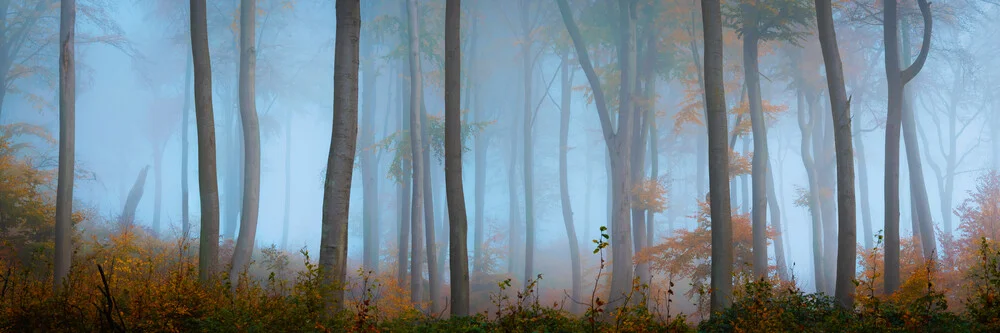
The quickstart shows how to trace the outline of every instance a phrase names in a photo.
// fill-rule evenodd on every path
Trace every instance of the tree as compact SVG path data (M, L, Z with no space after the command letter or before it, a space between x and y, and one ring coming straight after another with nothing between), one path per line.
M189 52L186 63L185 77L184 104L182 108L181 135L181 175L182 237L185 241L190 237L191 224L189 218L189 185L188 176L189 130L189 121L191 105L191 96L193 88L193 60Z
M409 47L410 87L409 91L410 145L412 168L411 229L411 251L410 283L411 301L415 304L420 304L422 296L422 245L423 239L420 232L423 227L425 186L424 159L421 130L422 116L420 107L422 103L422 76L419 56L420 52L418 35L419 27L416 0L406 0L406 8L409 34L408 39ZM430 258L431 249L427 249Z
M843 66L840 57L833 20L831 0L815 0L819 39L823 53L832 112L836 150L837 168L838 210L839 230L835 297L839 304L846 309L854 310L854 284L857 256L856 233L856 219L852 139L850 106L844 83Z
M713 314L723 310L731 303L732 292L733 232L731 220L729 181L729 150L726 142L728 131L727 126L725 92L723 84L723 64L722 60L723 50L721 5L719 0L702 0L702 17L704 37L704 84L709 146L709 173L712 258L711 277L711 309Z
M559 173L561 208L568 240L571 264L571 299L575 301L571 303L571 312L577 312L579 308L577 301L581 300L582 283L581 278L581 262L579 246L579 240L577 236L574 223L573 214L569 193L568 178L568 168L567 153L569 149L568 142L570 111L572 77L570 73L568 49L562 51L561 86L560 121L559 144Z
M59 121L60 125L56 209L54 274L53 287L56 292L63 291L63 287L68 285L67 280L70 270L73 250L72 239L73 232L72 213L75 147L75 86L76 82L75 63L75 49L74 45L76 16L76 0L62 0L60 7L60 14L59 43L60 47L59 66Z
M363 193L363 266L366 271L378 272L378 235L378 226L379 218L378 207L379 203L378 190L378 178L376 174L378 170L378 163L372 150L366 148L371 146L374 139L376 78L375 59L373 52L375 41L374 34L367 28L362 31L361 45L361 72L362 90L361 119L359 137L361 148L359 160ZM370 23L375 7L375 2L366 2L363 10L364 20Z
M343 284L346 280L346 269L348 233L349 199L355 159L358 127L358 90L359 44L361 20L359 0L338 0L336 4L337 17L336 44L334 66L334 117L331 144L328 159L324 190L321 244L319 266L323 275L324 283L332 288L333 292L326 297L326 305L338 311L344 309L344 291Z
M239 234L234 251L229 275L233 290L239 285L239 274L249 265L254 245L259 210L260 174L260 134L255 99L255 75L256 59L255 32L256 0L241 0L240 13L240 42L239 103L244 144L243 199Z
M135 220L135 214L139 203L144 193L144 186L149 168L148 165L141 169L135 181L130 189L121 214L119 224L122 227L133 227Z
M358 87L360 18L360 4L358 0L338 0L336 4L337 15L336 44L334 64L334 117L331 144L328 157L324 189L321 244L319 266L322 272L324 283L331 288L332 294L326 295L325 304L337 311L344 309L344 291L343 284L346 280L347 234L350 192L356 149L358 126Z
M461 155L463 148L461 140L460 79L461 60L460 39L460 30L461 0L447 0L446 9L445 36L445 166L449 222L450 245L449 249L451 288L451 316L467 316L469 312L469 278L468 257L466 241L468 228L462 177L462 162Z
M739 6L740 15L737 28L743 40L743 62L752 129L753 144L752 191L752 221L755 238L753 244L754 251L753 270L756 277L764 277L767 273L766 226L767 208L767 179L768 157L766 128L761 95L759 64L759 43L776 40L785 40L794 42L801 38L806 32L797 29L810 23L809 6L802 1L792 0L770 2L758 1L741 2Z
M628 293L632 286L632 241L630 219L630 169L633 114L625 110L632 110L632 89L635 72L635 2L623 1L618 2L619 22L618 58L620 74L620 84L617 129L613 128L607 103L600 80L591 63L586 44L574 20L566 0L556 0L565 25L575 47L578 61L581 65L591 87L610 161L612 192L611 229L612 268L610 308L615 310L621 303L621 296Z
M212 87L210 54L208 44L206 5L205 0L191 0L190 5L191 48L194 67L194 87L198 150L198 163L201 216L199 259L199 282L207 285L210 281L211 276L215 273L218 259L219 217L219 202L216 166L216 153L214 117L212 107Z
M883 1L884 46L885 68L887 77L888 97L888 105L886 125L886 148L885 177L884 181L885 189L884 207L885 211L885 289L888 294L896 291L900 284L899 201L899 158L900 132L902 120L902 100L905 85L919 73L925 62L929 51L932 21L929 2L925 0L917 0L924 22L923 39L918 57L911 65L901 70L898 35L897 1Z
M929 260L935 257L936 247L934 233L935 233L933 221L931 217L929 200L927 196L927 192L917 135L916 122L913 107L913 99L909 89L904 88L902 104L902 134L905 145L909 178L910 182L911 204L913 211L913 221L917 223L924 258ZM900 55L904 65L908 65L911 60L910 42L909 33L903 33ZM901 27L905 31L909 30L908 20L904 19Z

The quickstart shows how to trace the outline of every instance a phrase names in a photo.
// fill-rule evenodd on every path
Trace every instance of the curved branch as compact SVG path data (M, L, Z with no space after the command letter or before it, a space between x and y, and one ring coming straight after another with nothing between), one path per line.
M578 27L573 19L572 14L566 0L556 0L563 20L577 52L578 61L582 68L591 86L601 125L604 138L609 143L613 140L614 136L606 101L601 83L599 78L595 72L587 51L586 44L582 37Z
M929 52L932 29L932 17L930 11L930 2L927 0L918 0L918 5L920 9L924 24L923 37L920 50L918 55L914 62L902 72L902 84L905 85L919 73L923 66L927 58Z

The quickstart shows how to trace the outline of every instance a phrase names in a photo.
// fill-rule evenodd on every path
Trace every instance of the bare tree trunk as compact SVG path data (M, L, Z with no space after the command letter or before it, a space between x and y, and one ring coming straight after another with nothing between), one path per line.
M903 111L902 118L902 134L905 145L910 182L910 189L913 207L915 211L914 218L918 223L924 258L933 260L936 256L935 232L929 204L917 137L916 123L912 103L912 99L908 89L904 88L902 106ZM909 27L908 20L902 19L902 26L903 32L901 55L902 61L908 65L911 58L910 49Z
M216 167L216 144L214 118L212 107L211 64L208 42L206 6L205 0L190 0L190 16L192 55L194 66L194 90L196 114L198 149L198 163L201 223L200 230L199 265L199 281L204 285L210 284L212 276L216 272L218 259L219 221L219 194Z
M415 304L420 304L422 297L422 269L423 257L422 248L423 238L421 233L425 211L424 206L425 192L424 187L430 184L425 184L425 163L423 151L425 146L422 142L422 114L420 106L422 105L422 77L419 54L420 54L418 34L419 26L416 0L407 0L408 31L410 79L410 101L409 99L411 157L413 168L412 176L413 186L411 212L412 216L411 223L411 259L410 279L411 301ZM430 253L432 249L428 248L426 252Z
M182 109L181 138L181 170L182 228L182 238L185 242L190 236L190 232L191 226L190 222L189 201L189 182L188 178L189 160L189 135L191 104L193 85L193 65L192 54L188 53L186 76L186 86L184 96L184 105Z
M752 4L740 4L743 18L743 61L748 94L754 149L752 160L752 199L751 212L753 239L753 260L752 267L754 274L758 279L767 276L767 238L766 234L767 202L766 178L768 165L767 137L765 120L763 115L758 68L758 37L757 24L758 17L756 5Z
M771 225L778 234L773 240L775 253L776 267L780 280L789 281L789 272L785 255L785 244L782 236L784 235L781 218L781 212L778 201L778 197L775 192L774 178L772 168L770 168L770 161L768 161L769 166L766 173L767 181L767 199L770 209Z
M53 290L58 293L68 290L68 278L71 266L73 249L72 238L73 233L72 216L73 190L75 151L75 86L76 82L75 67L75 44L76 4L75 0L62 0L60 8L59 40L60 38L59 75L59 107L60 111L59 150L57 178L54 269Z
M374 152L370 147L374 141L374 120L376 116L375 100L376 80L372 42L370 33L365 33L360 43L362 83L361 124L359 139L362 149L359 157L363 194L363 249L362 262L365 270L377 273L379 257L378 226L379 218L378 209L379 205L378 186L378 164L375 160ZM366 4L366 11L372 9L372 4ZM372 15L366 14L366 18Z
M402 158L401 174L398 186L399 192L399 228L397 244L397 279L400 286L406 286L408 274L407 267L409 256L411 219L412 215L410 210L413 179L411 167L412 159L412 145L411 147L410 158ZM400 73L399 88L399 97L400 133L410 133L410 114L408 100L410 94L408 86L403 84L405 77L408 73L408 60L401 63L404 70ZM403 41L409 36L401 36Z
M288 237L290 225L291 199L291 169L292 125L292 112L286 112L285 131L285 161L284 170L285 174L284 189L284 211L282 227L281 249L288 250L287 246L288 242Z
M507 175L509 212L508 213L509 226L508 235L508 262L507 273L513 276L517 275L518 268L523 248L522 247L520 230L520 206L518 202L518 198L516 176L516 168L518 152L518 142L519 138L516 125L517 121L517 114L511 111L510 116L509 134L510 136L510 145Z
M842 65L833 20L831 0L815 0L819 35L825 66L831 106L836 154L837 174L838 236L837 269L835 295L836 299L841 306L849 310L854 310L854 294L856 287L853 282L855 277L857 256L856 233L856 219L852 141L850 102L845 89Z
M144 186L149 167L150 166L145 166L138 175L130 190L121 214L119 223L121 227L130 227L134 225L135 219L135 213L138 205L144 193Z
M867 167L865 155L864 141L858 128L854 127L854 136L858 140L853 140L856 150L855 154L858 171L859 188L858 192L860 196L860 206L862 218L862 223L864 234L864 243L865 249L874 249L874 237L871 217L871 213L869 199L869 187Z
M569 194L568 181L568 162L567 158L569 125L571 108L570 107L572 90L571 85L568 49L562 53L561 94L560 133L559 169L560 195L563 219L567 235L570 255L571 267L571 302L570 313L579 313L579 303L582 299L581 261L580 257L579 242L575 228L572 207Z
M823 251L822 222L820 214L819 186L817 179L815 162L810 151L810 144L813 133L813 122L817 121L817 113L814 107L815 97L811 96L807 97L803 89L801 80L797 80L798 90L797 104L798 114L798 123L801 133L800 154L807 176L809 184L808 191L808 207L811 218L811 225L813 253L813 266L816 292L824 292L828 290L825 276L823 272ZM807 108L804 104L808 104Z
M424 164L423 173L424 218L425 244L425 250L427 255L428 275L428 287L430 303L429 313L435 313L439 312L440 278L437 253L438 248L436 239L435 226L436 221L434 213L434 196L433 187L435 183L430 170L431 161L430 156L430 147L429 122L427 117L426 108L421 99L419 106L422 111L420 115L422 119L421 123L422 143L424 145L422 151ZM414 228L414 232L418 231Z
M723 50L721 5L719 0L703 0L701 5L704 34L704 60L705 83L704 90L706 105L709 146L709 169L712 248L711 287L711 309L713 314L723 310L732 302L732 271L733 257L731 211L729 199L729 150L726 142L728 133L726 116L725 93L723 85Z
M901 66L898 41L898 28L897 5L896 1L883 1L883 16L885 56L885 67L887 76L888 98L888 110L886 124L885 201L885 264L885 292L890 294L896 291L900 285L899 230L899 161L900 129L902 121L902 98L905 84L918 74L926 60L930 41L932 22L930 11L930 5L927 0L917 0L924 22L924 32L920 52L913 64L900 72Z
M529 280L533 280L534 268L533 270L534 258L535 236L533 170L533 144L532 125L534 120L531 107L532 99L531 91L532 87L532 61L531 48L532 44L528 13L529 2L525 0L519 1L521 29L522 35L521 45L523 88L523 152L524 156L523 163L523 175L524 187L526 239L525 246L525 264L523 280L526 286Z
M356 149L358 126L358 90L359 44L361 21L359 0L337 0L336 7L336 44L334 64L334 117L331 144L328 158L324 190L321 241L319 267L323 276L323 282L333 290L325 299L326 307L336 312L344 309L344 289L341 285L346 282L346 268L348 241L348 224L350 193Z
M241 120L244 143L244 158L242 199L239 234L235 247L229 275L233 292L238 287L241 272L248 268L254 247L259 210L260 192L260 133L255 101L255 73L256 59L255 34L256 0L241 0L240 13L240 60L239 99Z
M468 227L462 178L462 160L461 155L463 147L461 138L460 81L461 60L460 39L461 0L447 0L445 23L445 120L445 168L450 236L449 249L451 289L451 316L469 316L469 278L468 255L466 240Z
M631 141L632 137L632 112L618 112L617 131L613 128L607 102L603 94L600 81L590 61L586 45L573 18L567 0L557 0L557 4L566 27L576 49L579 62L592 88L604 138L607 145L610 160L612 191L612 220L611 241L612 263L611 294L608 308L613 311L623 304L623 296L631 290L632 278L632 242L629 212L631 199L629 195ZM619 2L619 13L621 18L620 43L618 49L621 78L621 87L619 101L619 110L631 110L631 92L635 73L635 27L636 9L634 3Z
M162 161L165 148L165 142L161 143L157 143L158 147L154 147L153 165L154 177L154 207L152 229L154 235L159 237L160 231L162 200Z
M834 195L836 184L833 165L835 156L832 134L833 126L826 123L832 123L832 116L827 116L821 104L817 104L815 115L816 119L813 123L813 145L818 189L819 207L822 219L823 239L823 253L824 257L823 268L826 282L827 294L835 293L837 245L837 236L836 203Z

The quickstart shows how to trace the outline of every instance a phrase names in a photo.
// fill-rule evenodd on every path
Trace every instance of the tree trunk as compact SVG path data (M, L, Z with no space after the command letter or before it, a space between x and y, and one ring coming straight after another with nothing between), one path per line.
M741 4L743 20L743 60L749 103L753 142L752 173L752 200L751 211L753 242L753 260L752 267L754 275L758 278L766 277L768 269L766 225L767 211L767 198L766 179L768 164L767 137L765 120L763 115L758 68L758 37L757 24L758 17L756 5L750 4Z
M802 85L801 79L797 81L798 89L797 105L798 113L798 123L801 133L800 154L808 179L808 207L812 221L811 225L813 252L813 267L816 292L824 292L828 290L823 268L824 259L822 250L823 246L822 227L818 186L815 162L810 152L810 144L813 133L813 122L817 121L817 113L814 107L816 97L812 96L806 97ZM804 107L807 103L809 108Z
M862 224L864 231L864 243L865 249L874 249L874 238L869 199L869 187L867 167L865 156L865 147L858 127L854 127L854 136L859 140L853 140L856 150L855 154L858 171L858 185L860 188L858 192L860 196L860 206L862 218Z
M482 265L483 261L483 247L486 233L484 220L486 175L487 163L487 153L489 138L485 133L481 133L474 138L474 159L475 163L474 180L475 219L474 244L474 257L473 261L475 273L484 273ZM474 93L471 97L474 101L474 114L477 122L487 121L479 85L473 79L473 75L477 72L473 69L468 72L466 76ZM467 68L475 68L476 64L473 59L477 56L476 49L478 33L477 27L479 20L472 20L472 33L470 37L469 55L470 64L467 64Z
M773 239L776 264L779 278L784 281L789 281L789 272L785 255L785 244L782 237L784 235L781 218L781 211L779 206L778 197L775 192L775 186L773 172L770 166L770 161L768 161L768 166L766 175L767 179L767 199L771 212L771 227L779 234Z
M822 220L823 238L824 273L827 283L825 292L832 295L835 291L837 244L837 236L836 203L834 195L836 184L833 165L835 157L832 134L833 126L826 123L832 123L832 116L828 117L821 104L817 104L815 116L817 117L813 123L813 146L817 178L819 205Z
M526 238L525 245L525 266L523 274L523 282L527 285L530 280L534 279L534 271L533 267L534 261L535 233L533 179L533 144L532 125L534 120L531 109L532 97L531 91L532 87L531 33L529 25L528 8L530 2L523 0L519 2L522 38L521 43L523 90L523 150L524 157L523 162L523 170Z
M410 153L410 158L401 158L401 173L398 186L399 194L399 230L397 236L397 275L398 283L401 287L406 285L408 276L407 265L410 259L409 254L411 219L412 215L410 209L411 201L413 179L411 167L412 159L412 152ZM409 95L408 86L403 84L403 78L399 82L399 98L400 132L409 134L410 130L410 114L408 102ZM402 78L409 74L400 72L400 77ZM403 67L408 67L408 62L403 62ZM398 140L410 140L401 138ZM412 145L410 149L412 151Z
M739 177L740 179L739 188L741 193L741 197L738 205L741 207L740 211L744 213L749 214L752 207L752 199L750 193L751 185L749 180L752 176L744 174ZM746 154L752 152L749 146L751 140L746 135L742 135L742 153ZM730 197L733 202L737 202L735 199L735 191L731 191L733 192ZM735 185L735 180L730 183Z
M149 167L150 166L145 166L138 175L130 190L120 218L120 226L123 228L133 226L135 221L135 213L138 205L144 193L144 186Z
M727 143L728 130L723 73L723 49L721 3L717 0L703 0L701 5L704 35L704 95L706 105L709 146L709 168L712 252L711 283L712 292L710 297L712 314L718 313L731 304L732 292L733 249L732 240L731 209L729 199L729 151Z
M579 62L592 88L594 99L610 159L613 215L611 232L612 262L611 292L608 307L612 312L622 304L624 299L622 295L628 294L632 286L632 244L629 214L630 202L629 189L630 172L629 168L632 121L632 112L618 112L617 133L613 127L605 98L601 88L601 83L590 61L585 42L573 18L566 0L557 0L557 4L566 27L576 49ZM635 69L635 38L634 34L636 12L635 3L619 2L619 9L622 25L620 43L618 50L621 75L620 105L618 110L631 110L631 91Z
M190 236L191 222L190 224L189 199L189 182L188 178L189 160L188 156L189 150L189 133L192 92L193 88L193 65L192 54L188 53L186 76L186 86L184 96L184 105L182 109L181 138L181 171L182 231L182 239L186 241Z
M322 228L319 267L323 276L323 283L333 291L324 300L327 308L336 312L344 309L344 290L343 285L346 281L346 267L348 243L348 224L350 193L356 149L358 126L358 83L360 26L361 28L360 4L358 0L336 0L336 37L334 67L334 117L331 143L324 186Z
M434 213L433 187L435 183L433 180L430 170L431 161L430 156L430 136L428 127L429 125L425 105L421 99L419 106L421 110L421 131L423 148L422 153L425 167L422 169L423 177L424 212L425 250L427 255L430 308L429 309L430 313L435 313L439 312L440 279L437 252L438 248L436 239L435 226L436 221ZM414 232L418 231L414 228Z
M72 218L73 187L75 152L75 86L76 82L75 63L75 47L74 43L76 19L76 0L62 0L60 7L60 14L59 35L60 43L59 70L59 107L60 111L59 124L59 146L57 180L55 236L54 273L53 286L54 292L59 293L68 289L68 278L71 266L73 249L72 240L73 231Z
M284 170L285 174L284 189L284 211L282 227L281 249L287 250L289 229L290 225L291 199L291 166L292 128L291 124L292 120L292 112L286 112L285 131L285 163Z
M450 244L449 249L451 289L451 316L469 316L469 278L468 255L466 240L468 227L462 178L462 156L460 94L460 72L461 66L460 33L461 0L446 0L445 33L445 164L449 225Z
M153 165L154 177L154 208L152 226L153 235L159 236L160 232L162 200L162 161L165 148L165 142L163 143L157 143L158 147L154 147Z
M255 34L256 0L241 0L240 13L240 59L239 100L242 129L244 141L244 158L242 199L239 234L235 247L231 264L230 278L233 292L238 287L241 273L249 266L255 242L259 210L260 192L260 133L255 101L255 71L256 59Z
M423 257L422 248L423 238L421 232L423 225L425 213L424 202L426 192L424 187L430 185L425 182L425 168L423 136L422 115L421 109L422 101L422 77L419 54L420 55L418 32L419 26L416 0L407 0L407 9L409 40L410 94L410 128L411 158L413 165L413 192L411 210L412 215L411 262L410 286L411 290L411 301L415 304L420 304L422 297L422 269ZM427 253L431 252L433 248L427 248ZM431 219L426 223L434 223Z
M845 87L842 67L833 19L831 0L816 0L817 22L824 61L831 105L833 130L836 149L838 222L838 243L835 297L839 304L846 309L854 310L854 294L856 287L853 282L855 277L857 256L856 229L856 219L851 121L850 106Z
M902 134L905 145L910 182L910 192L913 199L911 203L915 211L914 218L918 223L924 259L932 259L936 257L935 232L929 204L917 137L914 110L911 105L913 100L910 96L909 90L904 88L902 106L903 110L902 119ZM901 51L902 61L908 64L911 58L908 20L902 19L902 30L903 28Z
M205 0L191 0L190 13L192 55L194 66L194 88L198 150L198 163L201 223L200 229L199 266L199 280L202 285L209 285L213 274L216 272L218 259L219 219L219 195L216 165L216 144L214 118L212 107L211 65L208 41L206 4Z
M890 294L896 291L900 285L899 258L900 247L899 240L899 156L900 134L902 119L902 102L904 85L920 72L926 60L930 41L932 22L929 3L925 0L917 0L924 22L924 31L920 52L913 64L901 71L898 38L898 28L897 5L895 1L883 1L884 46L885 66L887 76L888 98L888 108L886 124L885 195L885 242L886 246L884 262L885 272L885 293Z
M377 273L379 258L378 226L379 218L378 209L379 205L378 186L378 165L375 160L374 151L370 148L374 142L375 99L376 81L372 40L367 32L360 43L362 83L361 124L359 139L362 149L360 155L360 164L363 195L363 248L362 263L365 271Z
M568 166L567 153L569 148L568 143L569 124L571 108L570 107L572 90L569 72L569 59L568 50L562 53L561 83L561 104L559 142L560 146L559 155L559 176L562 213L567 235L570 255L571 267L571 302L570 313L579 313L579 304L582 300L581 260L580 259L579 240L576 233L568 186Z
M511 119L509 127L510 147L507 175L509 211L508 214L509 223L508 238L508 249L507 254L508 262L507 273L513 276L517 276L519 259L522 253L520 227L520 206L518 202L518 198L516 176L516 168L518 152L518 140L520 136L517 133L517 113L511 111L510 115Z

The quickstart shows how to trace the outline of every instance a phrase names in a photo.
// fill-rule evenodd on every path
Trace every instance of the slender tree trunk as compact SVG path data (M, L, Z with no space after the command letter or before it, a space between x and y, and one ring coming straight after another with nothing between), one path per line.
M376 80L373 50L371 36L367 32L360 44L362 83L361 124L359 139L361 147L360 161L363 196L363 250L362 261L364 270L378 273L379 252L378 229L379 216L378 209L379 205L378 186L378 164L375 160L374 152L371 148L374 142L375 120L376 115L375 100Z
M867 167L865 156L865 150L864 141L858 128L854 126L854 133L853 137L858 139L853 141L855 145L856 153L855 154L858 172L859 186L858 194L860 195L860 206L862 218L862 223L864 234L864 243L865 249L874 249L874 238L871 213L869 198L869 185Z
M59 102L60 114L59 149L57 179L54 270L53 288L56 293L67 291L73 251L72 237L73 233L72 216L73 190L75 151L75 86L76 82L75 67L75 44L76 4L75 0L62 0L60 8L59 40L60 38L59 75Z
M198 150L198 164L201 224L200 228L199 267L199 280L202 285L209 285L217 269L219 240L219 194L216 167L216 144L214 118L212 107L212 87L210 54L208 42L206 4L205 0L190 0L190 16L192 55L194 66L194 90L196 115Z
M917 137L916 122L912 105L912 99L908 89L904 88L903 95L902 134L905 145L910 184L910 190L912 199L911 204L915 210L914 219L918 222L924 258L933 260L936 256L935 231L929 204ZM908 65L911 58L908 20L902 19L902 25L903 33L901 53L902 61Z
M739 177L740 179L739 187L741 194L741 201L736 201L735 196L736 191L732 191L731 198L732 202L738 202L740 207L740 211L744 213L749 214L752 207L752 201L750 193L751 187L750 180L751 176L744 174ZM743 135L741 140L742 144L742 153L744 154L751 153L752 151L749 146L751 141L749 137ZM735 180L731 183L735 185Z
M240 13L240 60L239 99L241 120L244 143L244 158L242 199L239 234L234 251L230 273L229 277L234 291L238 288L241 272L248 268L254 247L259 210L260 192L260 133L255 101L255 69L256 61L255 34L256 0L241 0Z
M399 207L400 213L397 247L397 279L400 286L406 286L408 274L407 267L409 258L411 223L411 206L413 202L411 198L412 193L413 177L411 168L412 158L412 144L409 149L410 156L401 158L401 175L399 181ZM407 133L408 138L398 140L409 140L411 127L410 113L408 101L410 94L408 86L403 84L403 78L399 82L399 99L400 133ZM405 68L404 72L408 72L408 61L401 64ZM404 78L408 73L401 73L399 77Z
M768 164L767 139L765 119L763 115L758 68L758 40L757 24L758 17L756 5L742 3L741 7L744 25L743 38L743 53L745 77L748 95L754 147L754 153L752 159L752 199L751 212L753 239L753 261L752 266L754 274L758 279L767 276L767 238L766 234L767 202L766 179Z
M487 163L487 154L489 138L485 132L474 137L474 159L475 163L474 180L475 219L474 244L474 257L473 261L475 273L483 273L483 247L486 233L484 220L486 175ZM476 122L482 122L487 121L480 86L472 77L477 73L475 68L478 63L475 60L478 55L476 51L477 39L479 33L477 28L479 20L472 20L469 52L467 68L474 68L465 75L473 92L470 96L473 100L473 108Z
M144 186L148 172L149 166L145 166L138 175L130 190L120 218L120 226L123 228L133 226L135 221L135 213L138 205L144 193Z
M161 215L162 203L162 165L163 155L165 148L165 142L163 143L157 143L158 147L154 147L153 165L154 177L154 207L152 229L154 235L159 236L160 234Z
M531 107L532 99L532 76L531 33L529 25L528 8L530 2L522 0L519 3L522 34L521 47L522 63L523 89L523 152L524 156L523 163L523 171L525 210L525 222L526 230L524 282L526 286L534 277L534 257L535 235L533 179L533 144L532 125L534 120Z
M600 81L590 61L586 45L573 19L567 0L557 0L557 4L566 27L576 49L579 62L592 88L594 99L611 162L612 204L613 219L611 234L612 262L611 291L608 307L612 312L623 304L624 296L632 287L632 242L629 212L631 198L629 194L631 141L632 137L632 112L618 112L617 134L612 124L607 102L604 97ZM634 3L619 2L619 12L621 19L621 37L618 49L621 78L621 86L619 102L619 110L631 110L631 93L635 68L635 27L636 9Z
M819 37L825 65L832 113L832 121L836 151L837 180L838 228L837 274L835 286L835 298L844 309L854 310L854 294L856 287L853 282L855 277L857 256L856 233L856 219L852 141L850 102L845 89L842 65L834 27L831 0L815 0Z
M193 88L193 65L192 54L188 53L186 76L186 86L184 96L184 105L182 109L181 140L181 176L182 238L185 242L190 236L190 230L191 228L189 206L189 182L188 178L189 160L189 134L192 92Z
M711 288L711 309L713 314L720 312L732 303L732 270L733 256L731 214L729 198L729 150L727 144L728 126L726 117L725 92L723 85L723 48L721 6L719 0L703 0L701 5L704 35L704 73L705 83L704 90L706 105L709 146L709 170L712 247Z
M655 100L656 96L655 87L655 82L651 82L652 85L647 93L647 98L650 104L647 116L647 120L649 135L650 172L648 178L652 181L659 181L659 152L657 143L658 133L656 123ZM647 210L646 225L646 246L655 246L655 227L654 218L655 212L651 210ZM671 228L668 228L668 236Z
M422 264L424 259L422 249L423 238L421 232L424 227L424 220L427 211L424 200L429 198L425 187L430 186L427 176L424 150L426 146L423 142L424 119L422 109L422 75L419 57L420 53L418 36L419 26L416 0L407 0L407 8L409 40L410 93L410 136L413 167L413 199L411 209L412 216L411 263L411 274L410 278L411 292L411 300L416 304L420 304L422 297ZM433 246L427 246L427 259L433 258ZM433 219L428 219L426 223L433 225ZM432 269L433 265L428 261L428 268ZM426 234L433 236L432 232Z
M835 157L832 134L833 126L826 123L832 123L832 116L828 117L821 104L817 104L813 126L813 146L817 178L819 205L822 220L823 238L824 272L827 283L826 294L833 294L835 289L837 246L837 236L836 203L834 195L836 184L833 165Z
M333 291L324 298L327 308L336 312L344 309L344 289L341 285L346 282L348 235L348 224L350 193L356 149L358 126L358 92L359 44L361 21L359 0L337 0L336 7L337 22L334 67L334 117L331 143L324 186L321 244L319 265L324 283Z
M771 226L779 234L773 239L776 264L776 268L780 279L785 281L789 281L789 272L785 255L785 244L783 240L783 231L781 217L781 212L778 201L778 197L775 192L775 186L773 173L770 167L770 161L768 161L769 166L766 173L767 181L767 201L770 208Z
M567 153L569 148L568 143L569 124L571 108L570 107L572 91L569 72L569 57L568 50L562 53L561 84L562 89L561 94L560 132L559 137L560 142L559 165L560 195L563 219L567 235L570 255L571 269L571 301L570 313L579 313L579 306L578 302L582 301L581 261L580 257L579 242L574 225L573 214L569 193L568 178L568 164Z
M434 213L434 195L433 187L435 183L430 172L431 159L429 154L431 149L430 147L429 122L423 101L421 99L419 106L421 110L421 132L422 138L421 143L424 145L422 150L424 165L423 171L424 211L425 250L427 255L428 273L428 287L430 303L429 313L439 313L440 277L437 254L438 248L436 239L435 226L436 221Z
M507 250L508 262L507 273L513 276L517 276L519 259L522 253L520 227L520 206L518 202L518 198L516 176L516 170L518 151L518 144L519 135L517 135L517 113L510 113L511 119L509 127L510 147L507 177L509 210L508 217L509 221L508 240L508 252Z
M461 61L460 32L461 0L447 0L445 23L445 120L445 166L450 238L449 247L451 290L451 316L469 316L469 278L468 253L466 241L468 228L464 192L462 181L462 160L461 155L463 147L461 139L460 80Z
M286 112L285 131L285 154L284 158L285 162L284 167L285 176L284 183L284 210L282 228L281 248L287 251L289 229L290 227L291 200L291 169L292 125L291 126L293 116L291 112Z
M902 98L905 84L918 74L926 61L930 41L932 22L930 11L930 5L927 0L917 0L924 22L924 31L920 52L913 64L901 71L898 38L898 28L897 5L896 1L883 1L884 48L885 66L887 76L888 98L888 108L886 124L885 195L885 242L886 246L884 262L885 272L885 292L890 294L896 291L900 285L899 258L900 247L899 238L899 158L900 132L902 120Z
M828 290L825 276L823 272L823 247L822 226L818 185L815 162L810 151L810 145L813 128L812 122L817 120L817 113L814 107L814 102L816 98L812 96L806 97L803 89L801 80L797 80L798 90L797 106L798 112L798 122L801 133L800 154L807 176L809 184L808 193L808 207L811 218L811 222L814 278L817 292L824 292ZM803 105L808 103L808 108Z

